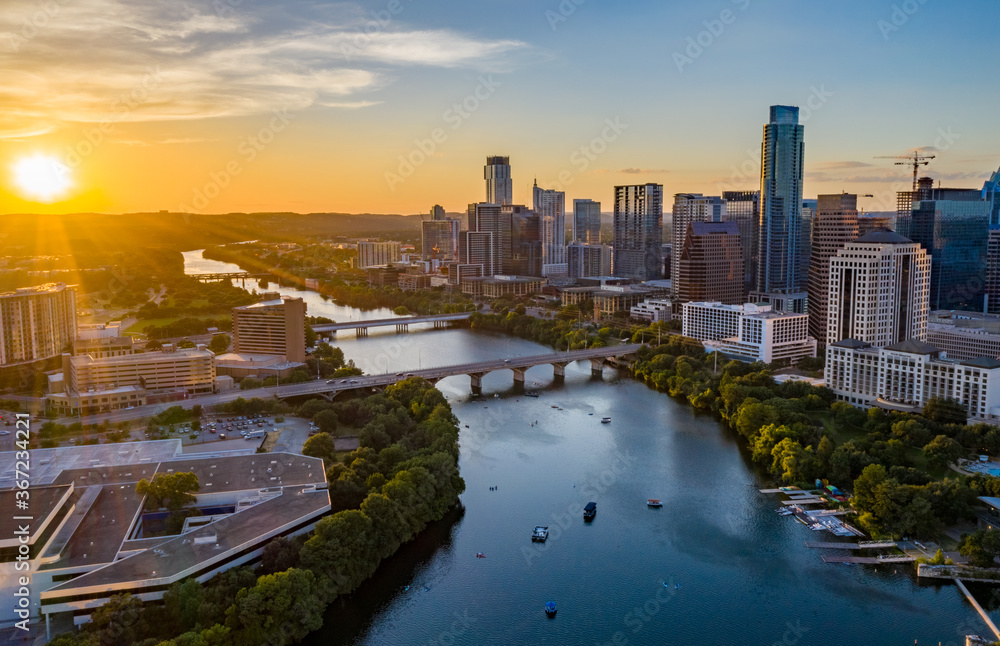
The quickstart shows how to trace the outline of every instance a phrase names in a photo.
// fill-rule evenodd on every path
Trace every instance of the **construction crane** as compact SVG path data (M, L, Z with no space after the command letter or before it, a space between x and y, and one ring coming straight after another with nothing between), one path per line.
M877 159L893 159L908 160L896 162L895 165L906 166L912 165L913 169L913 191L916 192L918 187L918 170L921 165L928 165L930 159L935 159L935 155L922 155L915 151L912 155L902 156L886 156L874 157Z

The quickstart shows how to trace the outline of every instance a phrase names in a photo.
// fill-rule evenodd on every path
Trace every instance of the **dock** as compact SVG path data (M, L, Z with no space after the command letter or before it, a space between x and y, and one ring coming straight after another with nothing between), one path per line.
M890 541L872 541L849 543L851 542L824 542L806 541L805 545L810 548L829 549L838 549L853 550L896 547L897 543Z
M782 505L791 506L806 504L819 504L824 503L827 501L822 498L801 498L797 499L782 501Z
M954 581L966 598L973 606L990 629L996 636L999 641L1000 639L1000 632L989 616L975 599L960 579L955 578Z
M863 564L900 563L913 562L917 559L913 557L901 555L897 556L892 556L887 555L880 557L835 556L823 556L822 559L825 563L840 563Z

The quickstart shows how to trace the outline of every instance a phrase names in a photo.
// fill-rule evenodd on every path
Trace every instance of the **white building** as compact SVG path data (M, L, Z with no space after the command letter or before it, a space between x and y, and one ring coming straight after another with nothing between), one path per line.
M937 310L930 313L928 328L928 343L946 352L948 357L961 360L982 357L1000 358L1000 315L976 312L949 310Z
M663 322L672 320L672 301L668 299L649 299L632 307L630 311L630 316L634 319L644 320L652 323L659 322Z
M910 339L926 342L931 261L926 249L900 235L886 230L875 230L846 245L829 259L829 282L827 344L832 344L844 339L854 339L882 347Z
M920 412L930 398L954 399L966 408L969 420L986 420L1000 418L1000 360L989 358L965 360L949 359L945 352L931 345L915 340L908 340L881 348L853 339L846 339L828 346L825 376L826 385L834 391L839 399L860 408L876 406L889 410Z
M773 311L768 304L726 305L719 303L690 302L683 304L683 335L703 342L707 349L715 350L742 360L770 363L785 360L793 362L804 357L816 357L817 341L808 335L808 315Z
M362 269L383 266L400 261L401 257L400 243L392 241L387 242L377 241L362 241L358 243L358 268Z

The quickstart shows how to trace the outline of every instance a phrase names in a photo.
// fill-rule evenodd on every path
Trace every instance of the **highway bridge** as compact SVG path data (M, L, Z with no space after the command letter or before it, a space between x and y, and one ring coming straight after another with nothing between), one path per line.
M354 329L358 337L367 336L369 328L394 326L397 332L407 332L409 324L432 323L435 328L446 327L451 323L468 320L474 312L463 312L461 313L391 318L387 319L377 319L365 321L353 321L345 323L315 324L311 326L314 331L321 335L334 334L339 331Z
M187 276L194 278L201 282L206 282L227 280L236 279L259 278L270 278L273 274L265 273L231 272L226 273L213 273L187 274Z
M515 383L524 384L527 370L538 365L552 365L555 377L564 377L566 366L577 361L590 361L592 374L602 375L604 366L610 362L619 363L621 359L633 355L643 346L639 343L608 347L547 353L538 355L504 358L481 362L435 367L396 373L315 381L242 391L238 390L189 398L184 401L150 405L75 418L55 420L63 425L79 421L86 425L102 423L105 419L113 423L150 417L172 406L192 407L197 404L208 406L229 402L241 397L286 398L318 395L331 400L341 392L370 388L382 388L409 377L421 377L433 383L450 376L466 375L470 377L472 393L482 393L482 377L494 371L511 370Z

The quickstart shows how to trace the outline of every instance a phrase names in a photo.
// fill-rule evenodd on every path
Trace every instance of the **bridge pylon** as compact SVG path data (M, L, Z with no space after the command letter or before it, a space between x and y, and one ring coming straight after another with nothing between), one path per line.
M591 373L593 377L603 377L603 370L605 362L605 358L590 358L591 366Z
M477 395L482 394L482 379L488 373L482 372L478 373L473 373L469 374L471 381L471 391Z

